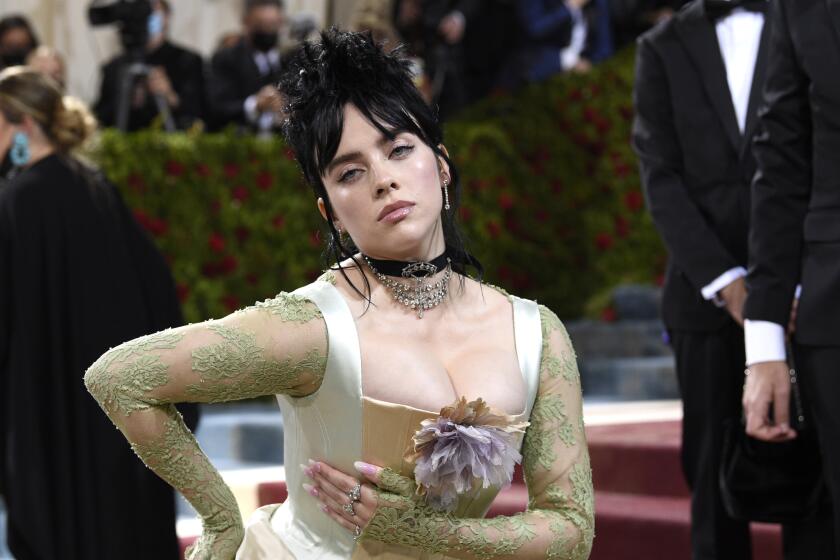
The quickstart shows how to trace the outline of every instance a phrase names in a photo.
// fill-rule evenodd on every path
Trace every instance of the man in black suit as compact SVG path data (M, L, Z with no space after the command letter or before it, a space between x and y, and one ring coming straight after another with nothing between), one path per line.
M810 404L811 425L816 428L828 490L835 510L840 502L840 323L840 115L840 0L799 0L795 2L774 0L766 86L760 117L761 133L753 146L758 168L753 187L749 288L744 314L748 371L744 399L748 435L765 440L784 440L797 436L789 424L790 383L785 350L785 327L794 322L794 354L804 396ZM840 560L840 511L826 517L825 532L811 538L825 547L814 558ZM801 287L798 305L791 306L798 283Z
M691 491L693 560L751 559L749 524L729 518L723 506L718 481L724 421L739 420L744 363L741 307L745 297L750 189L755 163L749 148L757 126L756 112L763 83L768 30L763 21L766 2L694 0L673 17L644 34L638 41L633 142L641 164L641 176L651 214L670 254L663 295L663 317L676 356L676 366L683 406L682 466Z
M175 129L186 129L205 118L205 94L204 63L200 55L170 42L168 36L171 7L167 0L156 0L152 2L153 11L149 21L149 35L146 45L144 62L149 68L148 77L136 82L130 93L127 129L132 131L148 127L161 113L156 96L165 103ZM127 52L114 58L104 66L99 98L95 106L96 116L105 127L118 125L118 114L124 74L132 60Z
M233 47L220 49L212 58L209 88L209 100L216 127L222 127L233 123L257 133L270 133L280 124L276 117L281 108L281 101L275 86L278 79L282 62L279 49L279 35L286 21L283 3L279 0L246 0L243 17L244 35Z

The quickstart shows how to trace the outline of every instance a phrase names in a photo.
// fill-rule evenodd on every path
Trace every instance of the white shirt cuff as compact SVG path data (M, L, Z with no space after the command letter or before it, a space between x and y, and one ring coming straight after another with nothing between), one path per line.
M251 95L245 99L243 107L246 117L250 123L255 123L259 118L260 114L257 110L257 100L256 95Z
M785 330L783 326L772 322L746 319L744 323L746 358L746 365L750 366L757 363L775 361L786 361Z
M702 288L701 292L704 299L709 300L713 300L718 293L724 288L736 280L746 276L747 272L745 268L739 266L728 270L722 274L710 283Z

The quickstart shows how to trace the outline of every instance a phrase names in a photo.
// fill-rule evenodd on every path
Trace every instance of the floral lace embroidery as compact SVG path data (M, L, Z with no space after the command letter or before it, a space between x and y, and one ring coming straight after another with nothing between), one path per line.
M308 299L299 295L282 292L274 298L256 303L253 307L270 312L272 314L279 316L283 321L299 323L305 323L318 318L322 318L322 314L319 308Z
M151 404L145 399L139 398L168 383L167 366L161 362L158 352L174 349L183 338L183 334L170 330L166 330L127 342L111 350L99 358L89 369L85 376L85 382L89 390L107 411L128 415L133 412L150 408Z
M290 357L282 361L265 358L265 349L258 345L254 334L221 324L215 324L208 328L224 340L220 343L199 348L193 351L193 370L202 374L200 383L188 385L185 393L193 399L214 402L221 402L265 395L278 386L290 388L296 386L304 373L314 373L318 385L322 379L326 366L326 356L316 350L310 351L301 361L293 361ZM286 321L291 321L288 313L278 313Z
M137 455L153 470L167 482L181 489L185 497L203 516L203 521L206 531L204 536L205 542L197 542L193 550L212 550L215 557L232 556L236 551L244 535L241 518L236 500L218 472L201 451L173 405L166 407L166 418L163 431L158 438L144 443L133 443L132 447Z

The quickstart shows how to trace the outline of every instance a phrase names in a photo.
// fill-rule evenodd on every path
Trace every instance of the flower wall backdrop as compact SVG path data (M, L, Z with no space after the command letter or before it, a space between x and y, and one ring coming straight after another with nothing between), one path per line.
M548 305L563 317L573 318L586 313L611 319L608 292L622 282L660 283L666 257L645 208L630 138L633 52L623 52L584 76L566 75L512 94L495 96L472 108L446 126L447 145L461 173L463 189L460 216L472 250L486 266L486 280ZM149 231L171 264L187 319L194 321L219 316L283 290L291 290L314 279L324 266L321 237L325 232L312 192L304 183L294 160L280 138L267 140L233 134L170 134L148 131L127 135L106 130L91 155L118 186L139 222Z

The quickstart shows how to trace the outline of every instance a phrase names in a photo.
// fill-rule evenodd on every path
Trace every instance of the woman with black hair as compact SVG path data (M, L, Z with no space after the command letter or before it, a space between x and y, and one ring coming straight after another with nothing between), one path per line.
M39 42L35 32L29 21L23 15L9 15L0 19L0 70L7 67L16 66L25 64L27 56L39 46Z
M204 532L187 557L193 559L322 558L588 558L594 530L591 476L582 420L580 386L574 354L564 327L551 311L467 277L469 267L481 272L480 263L466 251L455 224L459 178L443 144L439 125L413 85L407 62L397 52L387 54L366 35L329 31L316 43L306 44L287 66L280 86L287 103L286 133L328 226L335 265L316 282L214 321L163 332L123 344L102 356L86 373L86 385L148 465L185 495L203 519ZM284 420L285 468L289 500L259 509L244 530L235 499L172 407L177 402L216 402L277 393ZM510 482L514 464L522 459L530 496L529 511L517 515L482 519L500 488Z

